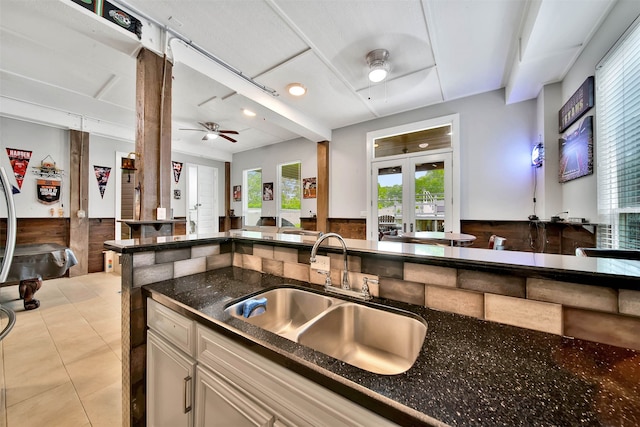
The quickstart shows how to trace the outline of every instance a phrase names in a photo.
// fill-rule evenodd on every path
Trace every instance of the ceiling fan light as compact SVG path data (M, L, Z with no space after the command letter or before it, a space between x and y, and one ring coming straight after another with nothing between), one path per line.
M389 56L389 52L385 49L377 49L370 52L366 55L366 61L369 66L369 70L368 77L371 82L376 83L380 82L386 79L388 75L389 71L389 65L387 61Z
M294 96L301 96L306 94L307 90L302 84L298 83L293 83L287 86L287 88L289 93Z
M215 133L207 133L205 137L208 140L215 139L219 136Z
M380 63L378 64L372 65L369 72L368 77L371 82L376 83L383 81L388 76L388 70L385 63Z

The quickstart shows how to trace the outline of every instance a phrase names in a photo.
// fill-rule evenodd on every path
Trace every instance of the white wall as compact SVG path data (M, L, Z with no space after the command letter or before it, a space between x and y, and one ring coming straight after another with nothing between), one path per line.
M330 143L329 202L329 216L333 218L361 218L361 211L366 211L366 133L372 131L460 112L461 132L461 219L512 220L524 220L531 214L533 185L531 177L530 152L532 144L537 141L536 124L536 104L534 100L506 106L503 89L492 92L366 122L333 131L333 139ZM263 182L276 181L278 164L296 160L303 160L303 177L316 176L316 144L299 139L237 154L233 156L231 185L242 185L242 170L257 168L263 168ZM264 202L263 216L275 216L275 202ZM315 211L315 198L312 207L302 204L303 217L310 210ZM237 212L241 212L241 202L232 203Z
M89 156L89 176L87 177L89 205L87 212L88 217L93 218L115 218L116 176L116 174L121 174L121 164L116 161L115 152L121 152L128 153L134 151L134 143L111 139L104 137L94 135L90 135ZM102 166L111 167L109 179L105 190L104 197L101 197L94 171L94 166Z
M17 186L5 148L12 148L33 151L27 174L24 180L21 193L14 196L17 217L50 217L51 206L56 209L55 216L58 216L57 208L64 206L64 216L69 218L69 182L68 175L70 150L69 131L57 128L4 117L0 117L0 137L3 149L0 155L0 165L5 168L12 184ZM89 170L85 182L88 187L88 199L87 216L91 218L115 218L116 174L121 173L120 165L116 160L116 152L134 152L134 143L94 135L90 135L89 146ZM51 155L57 166L65 171L62 181L61 203L53 205L45 205L37 201L36 192L36 176L32 171L32 166L38 165L47 155ZM224 162L216 161L180 153L172 153L172 160L188 163L210 166L218 169L219 215L224 215ZM183 173L178 184L174 182L172 173L171 178L171 198L174 216L186 216L186 198L185 189L186 175ZM112 168L108 183L103 197L101 198L93 166L104 166ZM173 199L173 188L181 188L183 197L178 200ZM6 209L4 203L0 203L0 215L6 218Z
M573 67L569 71L562 83L561 103L557 109L574 93L587 77L595 74L595 68L598 63L626 30L640 14L640 0L619 0L606 19L599 30L585 48ZM594 131L594 174L562 184L562 211L569 210L572 217L583 217L597 222L597 171L596 173L597 157L595 151L597 145L596 132L598 115L595 107L586 114L595 116ZM573 127L566 131L572 131Z
M51 217L51 208L55 209L54 216L59 216L58 209L63 208L63 216L69 217L69 180L68 176L69 162L69 131L8 118L0 117L0 139L2 143L2 153L0 153L0 166L4 167L12 185L18 187L7 153L6 148L11 148L32 151L32 156L28 166L28 170L23 181L21 193L14 195L17 217ZM40 178L33 173L33 166L39 166L42 160L50 154L57 166L65 172L62 178L61 197L61 202L49 205L38 202L36 180ZM0 214L6 218L6 208L3 201L0 205Z
M302 178L317 177L317 144L302 138L297 139L235 154L233 157L231 175L231 186L243 185L243 171L249 169L262 168L262 174L263 182L274 182L274 191L276 191L275 185L277 181L277 169L280 164L298 161L302 162L301 170ZM316 199L301 199L301 216L308 217L310 211L316 214ZM263 202L262 216L277 216L277 208L275 200ZM235 210L237 216L242 212L242 202L235 202L231 201L231 208ZM246 189L242 188L242 197L246 198Z
M533 142L537 140L536 125L536 101L527 101L511 105L505 105L504 90L500 90L415 110L335 130L330 145L330 194L329 217L359 218L361 211L366 211L366 132L456 113L460 113L461 185L461 196L460 205L461 219L488 220L525 220L531 212L533 186L531 177L530 152Z

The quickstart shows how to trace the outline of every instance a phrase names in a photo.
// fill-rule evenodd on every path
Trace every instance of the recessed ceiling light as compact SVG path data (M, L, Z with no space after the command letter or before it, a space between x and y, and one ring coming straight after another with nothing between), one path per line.
M289 85L288 84L287 89L290 94L294 96L301 96L306 94L307 90L302 84L298 83L293 83Z
M256 115L256 113L246 108L242 110L245 115L251 117L255 117Z
M419 148L423 148L423 149L428 147L430 145L427 143L421 143L417 146L419 146Z

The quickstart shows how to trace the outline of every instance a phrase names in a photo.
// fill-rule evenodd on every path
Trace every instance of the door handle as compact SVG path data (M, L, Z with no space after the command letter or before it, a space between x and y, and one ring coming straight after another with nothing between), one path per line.
M192 409L190 387L188 387L188 383L189 385L193 377L190 376L186 376L183 381L184 389L183 388L184 394L184 414L188 413ZM188 398L189 402L186 402Z
M414 230L414 225L412 222L410 225L410 232L413 232Z
M406 223L403 223L403 232L406 232Z

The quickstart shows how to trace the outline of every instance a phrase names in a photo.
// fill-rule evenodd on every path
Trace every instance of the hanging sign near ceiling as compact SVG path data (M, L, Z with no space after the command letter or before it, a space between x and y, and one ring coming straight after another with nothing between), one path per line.
M70 0L73 2L93 12L107 20L131 32L141 39L142 24L140 20L105 0Z
M60 201L61 187L61 181L57 180L49 180L37 179L37 195L38 201L44 204L52 204L56 203Z
M594 105L594 76L590 76L585 81L564 105L559 111L559 133L563 132L576 121Z
M32 151L23 150L8 148L6 148L7 154L9 158L14 174L19 189L21 189L24 178L26 174L28 165L32 155Z

